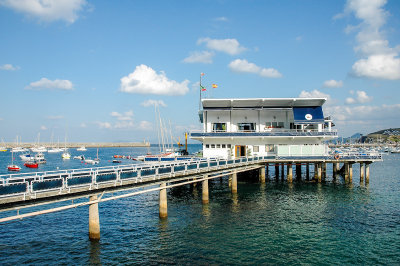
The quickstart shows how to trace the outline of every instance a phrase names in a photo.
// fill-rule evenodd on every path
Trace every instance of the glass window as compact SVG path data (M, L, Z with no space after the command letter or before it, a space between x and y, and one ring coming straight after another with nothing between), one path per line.
M226 148L226 144L222 144L222 148Z
M259 146L253 146L253 152L259 152Z
M213 131L226 131L226 123L213 123Z
M265 147L265 151L268 152L274 152L274 144L266 144Z
M215 144L211 144L211 148L215 148Z
M239 131L254 131L255 129L255 123L238 123L238 127Z
M231 144L228 144L227 147L230 148L231 148Z
M206 148L209 148L211 146L208 144L206 144Z
M220 148L220 144L216 144L216 148Z

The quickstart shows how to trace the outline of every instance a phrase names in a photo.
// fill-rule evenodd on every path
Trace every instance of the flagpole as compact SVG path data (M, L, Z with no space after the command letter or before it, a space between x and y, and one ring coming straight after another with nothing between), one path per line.
M200 73L200 81L199 94L200 98L199 96L199 112L201 109L201 102L202 96L201 98L202 84L202 73Z

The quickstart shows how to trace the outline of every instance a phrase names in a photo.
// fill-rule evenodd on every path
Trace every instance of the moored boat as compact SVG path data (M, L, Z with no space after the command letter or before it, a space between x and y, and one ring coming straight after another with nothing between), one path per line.
M82 147L77 148L77 151L87 151L86 147L84 146L80 146Z
M7 169L9 170L7 171L20 171L21 168L19 166L15 165L8 165Z
M39 165L37 161L33 160L29 161L28 161L24 163L24 167L25 166L28 168L38 168L38 164Z

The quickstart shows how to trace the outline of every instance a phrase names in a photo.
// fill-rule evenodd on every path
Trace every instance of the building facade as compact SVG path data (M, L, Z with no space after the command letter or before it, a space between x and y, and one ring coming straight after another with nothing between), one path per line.
M332 121L323 115L322 106L325 102L326 98L281 98L277 99L265 98L255 99L202 99L202 109L198 113L203 126L203 131L191 131L190 137L203 143L203 156L209 158L235 158L245 156L318 156L324 155L329 151L325 142L337 137L337 131L332 129Z

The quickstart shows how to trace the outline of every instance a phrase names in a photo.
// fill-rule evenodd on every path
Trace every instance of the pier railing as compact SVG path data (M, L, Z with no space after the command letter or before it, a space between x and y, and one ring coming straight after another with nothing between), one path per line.
M211 132L206 132L198 130L196 131L191 131L190 134L191 137L247 137L270 136L337 136L337 130L332 130L327 129L319 130L302 130L290 129L275 128L271 129L268 129L260 131L252 130L233 131L215 130Z

